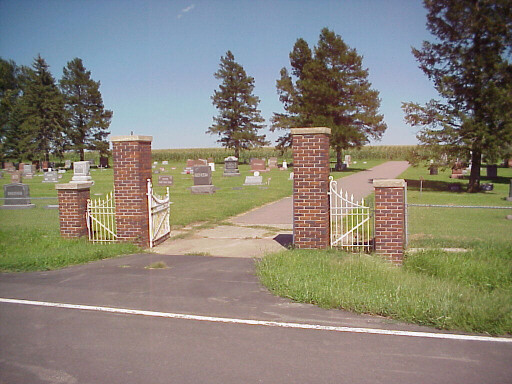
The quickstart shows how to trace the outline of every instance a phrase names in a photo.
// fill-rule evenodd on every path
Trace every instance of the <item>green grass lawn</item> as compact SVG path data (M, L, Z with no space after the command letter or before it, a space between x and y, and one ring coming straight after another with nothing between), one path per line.
M57 194L54 183L42 183L43 176L36 176L22 181L30 187L30 194L37 208L25 210L0 210L0 271L46 270L123 254L143 251L130 244L92 244L84 239L76 240L61 239L59 233L58 210L43 208L49 204L57 204ZM218 165L213 175L213 183L218 189L214 195L192 195L189 188L193 185L193 176L180 174L184 167L184 163L172 163L165 166L166 171L160 174L173 176L174 186L170 187L171 211L171 227L175 229L194 223L202 223L206 225L216 224L232 216L292 194L293 183L289 178L289 174L293 169L286 171L273 170L262 174L266 186L243 186L245 176L252 175L248 165L240 165L240 177L223 177L222 164ZM95 183L91 190L91 199L102 198L113 189L113 169L104 170L92 169L91 175ZM378 164L383 161L373 160L341 173L332 173L338 178ZM156 194L165 194L165 188L157 186L158 174L153 174L153 181ZM65 183L71 181L72 171L68 171L59 182ZM0 181L0 185L11 183L7 173ZM41 200L35 198L49 197Z
M345 309L361 313L375 314L399 320L446 329L485 333L494 335L512 334L512 221L504 219L507 214L512 214L512 210L504 210L410 207L409 212L410 247L421 247L427 249L417 252L407 252L403 268L397 268L384 261L377 255L354 255L334 250L325 251L291 250L268 256L258 263L257 270L262 283L274 293L297 301L316 304L323 307ZM402 176L408 183L408 203L421 204L507 206L512 207L512 203L506 201L512 169L499 168L498 172L499 178L493 181L494 191L475 194L450 192L448 186L454 182L467 183L467 180L456 181L449 179L450 171L445 171L436 176L429 176L426 167L408 168ZM465 252L449 252L441 248L463 247ZM424 178L423 188L420 194L419 185L420 177Z

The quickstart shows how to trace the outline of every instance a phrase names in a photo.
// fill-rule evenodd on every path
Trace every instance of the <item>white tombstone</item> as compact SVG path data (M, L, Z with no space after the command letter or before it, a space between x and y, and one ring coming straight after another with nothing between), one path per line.
M212 172L216 171L215 170L215 163L211 162L213 163L208 163L208 164L210 167Z
M258 171L256 171L253 176L247 176L243 185L246 186L259 185L263 185L263 178Z
M282 166L283 169L287 169L287 162L285 161L283 161Z
M162 165L168 165L168 161L162 161Z
M71 180L71 183L86 183L93 182L92 178L90 175L90 162L86 161L82 161L78 162L74 162L73 164L74 174Z
M292 171L289 175L289 180L293 180L294 177L294 173Z

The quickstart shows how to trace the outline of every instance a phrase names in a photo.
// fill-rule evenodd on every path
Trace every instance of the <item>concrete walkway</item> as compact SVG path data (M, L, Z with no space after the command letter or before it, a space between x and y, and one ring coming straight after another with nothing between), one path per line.
M245 258L260 257L284 249L292 240L293 219L292 214L293 201L291 196L257 208L228 220L229 225L223 225L207 229L184 228L178 235L186 234L185 238L170 239L152 250L156 253L170 255L183 255L192 254L214 256ZM351 194L357 199L367 196L373 192L372 180L380 178L395 178L408 168L409 164L404 161L390 161L367 170L353 174L338 180L338 187L342 188Z

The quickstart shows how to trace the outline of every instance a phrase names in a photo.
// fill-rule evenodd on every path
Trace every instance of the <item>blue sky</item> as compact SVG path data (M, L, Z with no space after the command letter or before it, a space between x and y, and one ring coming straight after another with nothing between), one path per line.
M341 36L346 43L364 57L363 65L369 69L371 85L380 92L381 106L388 128L382 140L374 144L416 144L415 130L404 123L401 101L425 102L436 96L434 88L419 68L411 53L411 46L419 47L423 41L432 39L425 27L426 13L420 0L371 0L306 1L300 0L276 1L203 1L57 0L0 0L0 57L10 59L21 65L31 65L38 53L47 61L55 78L59 79L66 63L76 57L81 58L94 79L101 81L101 90L105 106L114 112L110 129L113 135L139 134L153 136L153 148L179 148L220 146L215 141L219 138L205 133L217 112L211 103L211 96L220 83L213 75L219 67L220 57L230 50L249 75L255 78L255 94L262 100L259 106L268 125L273 112L282 112L275 86L281 68L289 65L289 54L297 38L304 38L311 46L316 45L321 29L326 26ZM268 139L275 140L278 135L267 130Z

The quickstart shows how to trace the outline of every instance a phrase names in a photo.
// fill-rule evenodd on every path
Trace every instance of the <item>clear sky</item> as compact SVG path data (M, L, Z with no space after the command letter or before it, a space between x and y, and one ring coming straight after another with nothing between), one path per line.
M363 65L369 69L371 85L380 92L381 106L388 128L379 144L416 144L415 130L404 123L401 101L425 102L436 96L434 88L419 68L411 52L411 46L419 47L423 40L433 40L425 28L426 12L420 0L276 0L272 1L216 0L133 1L127 0L0 0L0 56L5 59L12 59L19 65L31 65L38 53L46 60L55 78L60 80L65 63L76 57L81 58L94 79L101 82L101 91L106 108L113 110L114 114L110 128L112 135L140 134L153 136L153 148L215 147L218 137L205 134L217 112L211 103L211 96L220 83L212 76L218 69L221 56L231 49L236 59L255 80L255 93L261 100L259 107L268 125L273 112L282 112L275 86L281 67L290 67L288 56L297 38L303 38L312 46L316 45L321 29L327 27L340 35L347 44L363 56ZM277 136L266 129L267 138L275 140Z

